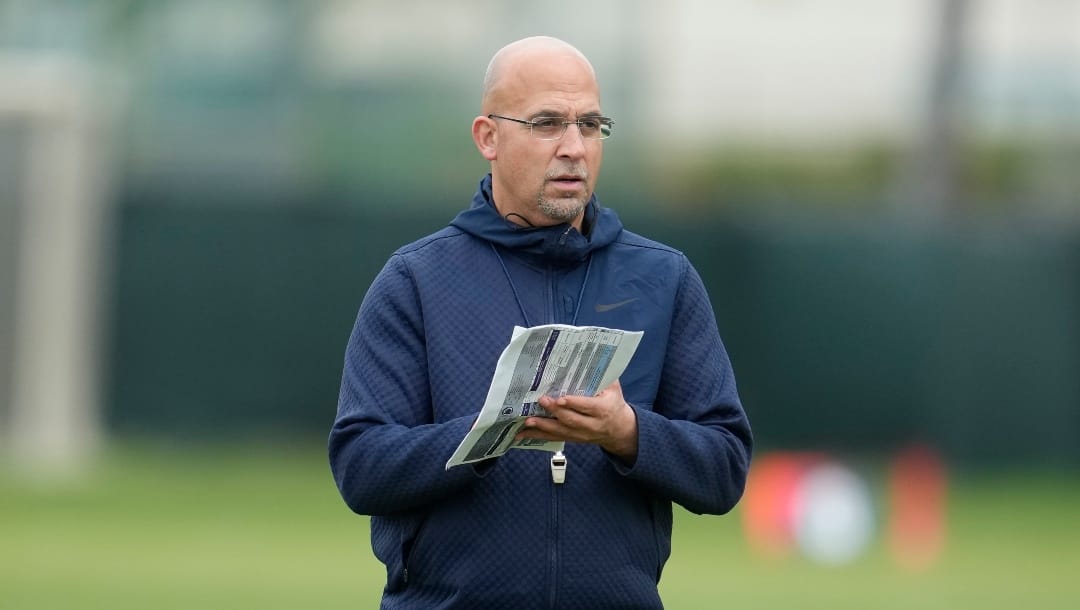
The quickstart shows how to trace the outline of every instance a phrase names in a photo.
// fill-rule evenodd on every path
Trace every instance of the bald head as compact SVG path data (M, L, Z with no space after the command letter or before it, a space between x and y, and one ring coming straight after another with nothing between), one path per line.
M472 135L478 150L491 164L491 191L495 206L501 215L530 226L548 226L566 222L581 230L584 210L591 199L602 160L602 141L584 135L581 118L601 116L599 89L593 68L581 52L566 42L550 37L533 37L514 42L499 50L492 59L485 75L481 114L473 120ZM549 126L561 122L564 131L556 138L540 137L534 132L534 122L540 119Z
M531 77L541 69L563 69L572 74L578 68L586 71L595 87L595 72L587 58L575 47L557 38L545 36L535 36L512 42L496 52L489 64L484 78L481 108L483 114L499 111L503 107L515 104L526 89Z

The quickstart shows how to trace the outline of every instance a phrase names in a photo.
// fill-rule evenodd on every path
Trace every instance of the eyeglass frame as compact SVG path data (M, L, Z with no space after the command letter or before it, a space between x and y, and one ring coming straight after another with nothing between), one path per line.
M583 121L588 120L596 120L600 122L601 126L598 133L603 134L603 127L605 124L608 128L608 135L597 137L586 137L582 132L582 138L589 140L605 140L611 136L615 122L612 118L598 115L582 117L576 120L572 121L565 120L557 116L543 116L537 117L531 120L526 120L495 114L488 114L486 118L493 119L500 119L507 120L529 126L530 134L537 139L544 141L558 141L564 136L570 125L577 125L580 134ZM542 138L536 135L534 128L537 122L542 119L547 119L561 121L563 129L559 136L552 138Z

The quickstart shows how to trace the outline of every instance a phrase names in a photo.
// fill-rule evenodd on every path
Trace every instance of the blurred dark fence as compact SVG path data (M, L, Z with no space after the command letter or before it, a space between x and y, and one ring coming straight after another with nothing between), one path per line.
M787 218L783 220L665 217L637 201L621 214L628 227L682 249L692 258L708 285L761 448L828 449L876 455L913 441L932 442L958 463L1080 465L1080 238L1072 231L969 224L930 231L877 220ZM444 225L471 193L461 193L423 213L382 196L346 201L319 194L229 193L229 189L128 189L120 205L112 328L109 425L116 434L185 438L325 435L334 415L344 345L367 285L395 248Z

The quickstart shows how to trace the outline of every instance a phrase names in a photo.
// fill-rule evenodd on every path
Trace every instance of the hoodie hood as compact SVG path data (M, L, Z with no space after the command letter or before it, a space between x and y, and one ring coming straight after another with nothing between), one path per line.
M469 208L461 212L451 221L450 225L478 238L508 249L541 257L549 262L576 263L585 260L591 252L605 247L614 241L624 228L615 211L599 206L595 193L586 206L582 223L584 235L568 223L545 227L526 227L520 226L502 217L495 206L491 191L491 175L487 174L482 180Z

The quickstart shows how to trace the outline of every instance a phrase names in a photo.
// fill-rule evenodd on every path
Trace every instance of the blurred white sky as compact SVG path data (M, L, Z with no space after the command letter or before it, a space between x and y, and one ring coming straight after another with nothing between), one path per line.
M322 4L308 33L312 67L328 79L401 79L417 73L443 73L477 85L483 63L498 46L521 35L546 32L569 39L592 57L604 82L641 99L626 102L643 111L643 117L670 130L662 134L707 141L718 138L843 142L868 136L905 137L919 121L924 111L941 0L673 0L666 2L553 2L540 5L511 2L384 2L341 0ZM982 128L1002 131L1049 122L1080 127L1080 2L1073 0L972 0L966 34L967 80L971 117ZM259 20L247 20L255 29Z
M297 112L311 112L311 93L359 92L371 99L396 94L413 106L392 103L390 109L412 117L417 110L466 125L477 107L483 70L492 53L510 40L541 33L559 36L579 46L596 64L604 92L605 110L619 121L620 139L671 150L772 147L827 151L883 142L906 147L925 137L933 62L943 0L617 0L529 2L518 0L317 0L302 3L279 0L186 0L73 2L66 0L0 0L0 60L0 83L10 91L21 87L3 67L26 55L66 55L110 76L101 87L115 97L130 92L119 124L132 132L130 166L176 167L210 162L245 170L269 167L280 177L297 170L311 151L291 149L289 140L311 125L295 119ZM1038 138L1051 142L1047 156L1058 158L1080 138L1080 0L970 0L963 34L959 113L964 128L977 137ZM455 137L468 149L466 130L429 133L430 140ZM334 120L354 124L357 116L343 115Z
M667 25L657 29L654 73L659 80L653 90L667 92L668 102L687 115L702 116L712 133L754 138L842 140L874 133L903 138L918 123L924 111L941 0L827 0L688 0L672 3L670 11L657 10L656 22ZM1001 130L1021 126L1032 110L1048 119L1078 126L1077 108L1080 103L1080 3L1070 0L972 0L966 34L966 87L973 119L983 128ZM684 123L682 127L689 133L701 127Z

